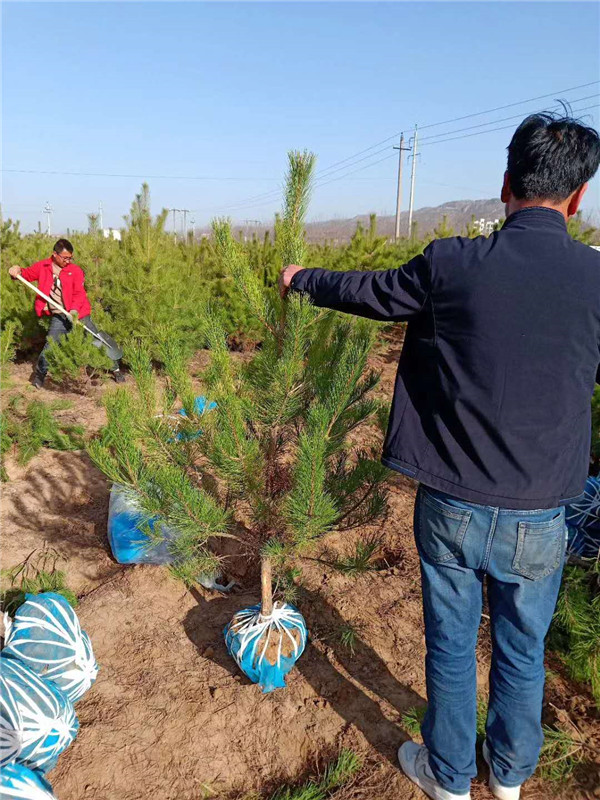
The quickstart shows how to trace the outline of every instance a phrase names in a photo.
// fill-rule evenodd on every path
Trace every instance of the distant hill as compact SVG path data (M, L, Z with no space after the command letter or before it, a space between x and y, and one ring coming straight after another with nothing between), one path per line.
M443 218L447 216L447 223L459 235L474 216L476 219L495 220L504 218L504 205L500 200L490 199L488 200L463 200L451 201L435 207L423 207L413 212L413 222L417 223L419 235L432 231ZM308 223L306 227L309 239L313 241L321 241L328 239L346 240L353 234L359 221L368 227L369 221L369 213L348 219ZM377 228L380 235L393 237L395 226L395 216L377 216ZM408 212L401 212L401 235L408 235Z
M412 221L417 223L417 236L423 236L434 229L446 215L448 226L452 228L457 235L464 233L467 225L472 219L490 221L503 220L505 216L504 205L499 199L487 199L483 200L455 200L433 207L425 207L415 210ZM340 243L347 242L355 231L358 221L366 228L369 224L369 212L350 218L338 218L325 221L311 222L306 224L307 237L310 242L320 243L327 240ZM244 223L233 222L234 233L240 232L249 239L254 233L261 238L267 229L273 230L272 226L254 223L250 220ZM395 224L395 216L377 216L377 234L393 239ZM583 213L585 224L600 228L600 212L592 210ZM408 211L401 213L401 235L406 236L408 232ZM210 232L209 226L196 230L202 235Z
M418 225L418 236L430 231L446 216L448 225L459 235L472 218L489 220L504 219L504 206L497 198L488 200L460 200L448 202L435 207L426 207L415 210L412 220ZM369 223L369 212L347 219L336 219L307 223L306 227L308 240L314 242L329 240L348 241L354 232L359 221L367 227ZM233 227L235 231L242 231L245 236L251 237L254 232L261 237L268 228L272 230L272 226L253 224L249 221L247 224L234 223ZM394 237L395 216L377 216L377 228L379 235ZM401 213L401 235L407 235L408 223L408 211ZM199 232L207 233L211 230L207 227Z

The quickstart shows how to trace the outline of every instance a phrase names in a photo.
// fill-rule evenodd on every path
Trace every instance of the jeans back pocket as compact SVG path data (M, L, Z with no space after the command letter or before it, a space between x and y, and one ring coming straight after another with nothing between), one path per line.
M538 580L549 575L559 567L565 546L565 513L563 508L556 517L548 521L538 522L521 521L518 525L517 545L513 563L513 571L521 576L534 580Z
M473 512L468 509L462 509L446 503L431 495L425 489L420 489L418 501L419 505L416 529L417 544L431 561L438 563L443 563L455 560L462 556L462 545Z

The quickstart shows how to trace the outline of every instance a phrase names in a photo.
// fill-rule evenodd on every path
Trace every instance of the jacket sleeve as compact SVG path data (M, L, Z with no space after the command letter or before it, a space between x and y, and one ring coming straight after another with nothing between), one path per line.
M31 282L39 280L40 268L42 262L37 262L26 268L21 268L21 274L23 278Z
M308 294L316 305L379 321L406 321L420 312L424 306L430 291L430 262L432 247L431 243L421 255L415 257L401 267L379 271L354 271L340 272L317 268L301 270L294 275L290 289Z

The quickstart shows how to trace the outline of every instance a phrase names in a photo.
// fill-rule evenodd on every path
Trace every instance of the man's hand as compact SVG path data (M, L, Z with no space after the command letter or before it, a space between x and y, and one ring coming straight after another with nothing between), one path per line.
M289 289L292 279L296 273L304 269L302 266L290 264L286 266L280 274L279 281L279 288L282 299L285 297Z
M14 281L21 273L21 267L17 265L13 265L9 270L9 274Z

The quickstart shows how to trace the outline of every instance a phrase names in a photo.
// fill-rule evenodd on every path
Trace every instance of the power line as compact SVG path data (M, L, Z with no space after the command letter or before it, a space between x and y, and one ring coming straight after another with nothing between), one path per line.
M600 84L599 80L591 82L535 97L498 107L458 117L440 122L436 122L420 126L420 130L422 130L441 125L448 124L465 119L474 117L515 106L524 104L574 90ZM397 132L391 136L372 145L346 158L332 164L317 174L321 174L338 165L353 159L353 158L390 141L397 139L401 132Z
M313 187L313 190L320 188L334 182L342 180L356 173L364 170L395 157L395 153L389 153L385 156L375 161L371 161L363 166L345 173L337 177L331 178L327 175L324 176L325 180L316 181ZM222 207L216 210L229 210L234 211L257 207L262 207L270 204L279 197L278 193L266 193L259 198L264 198L261 202L241 201L237 204ZM420 146L424 146L443 143L449 141L481 135L498 131L512 129L512 125L495 128L435 141L420 142ZM356 164L373 157L389 149L386 147L356 161L348 166L353 166ZM599 107L597 104L579 109L573 109L577 112ZM334 170L329 174L333 174L340 170ZM205 211L213 210L208 207Z
M0 171L8 173L31 174L39 174L69 176L100 177L127 178L131 178L151 180L157 179L180 180L209 181L235 181L239 182L250 181L277 181L280 179L272 178L258 177L254 178L250 177L242 178L233 177L205 176L160 175L134 174L90 172L40 170L22 169L4 168Z
M463 128L432 135L424 138L421 140L422 142L427 140L465 131L471 130L500 122L503 122L509 120L522 118L522 113L518 114L483 123L481 123ZM599 94L594 94L592 95L570 101L570 102L575 103L582 102L589 99L597 99ZM573 109L574 112L586 109ZM554 107L551 111L558 107Z
M474 133L464 134L460 136L452 137L435 141L427 141L423 146L433 145L470 137L503 130L511 130L515 127L512 125L507 126L503 126L483 131L479 131ZM584 111L600 107L599 103L579 109L576 109L577 112Z
M1 172L25 174L71 175L75 176L129 178L208 181L228 180L233 181L274 181L278 179L204 176L147 175L91 172L38 170L25 170L9 168L3 168ZM463 120L528 103L595 85L600 83L597 79L591 82L563 89L490 109L420 126L422 130ZM340 165L346 164L349 168L376 156L389 148L383 148L357 159L372 150L397 138L399 133L395 134L332 164L316 173L315 178L322 177L326 178L346 168ZM235 210L266 205L280 196L280 187L263 193L245 198L235 203L204 210ZM494 124L498 122L522 116L518 114L513 116L452 131L443 132L423 139L425 145L445 142L510 128L511 126L500 127L461 136L446 138L450 134ZM390 155L330 180L315 184L315 188L343 178L387 160ZM594 105L574 110L578 112L598 107ZM592 95L572 101L579 102L597 95ZM439 141L427 141L435 138ZM254 202L260 200L265 202Z
M357 169L338 177L327 180L320 182L316 182L314 186L315 189L329 184L337 181L344 180L348 176L364 170L383 162L396 157L395 153L390 153L384 157Z
M401 134L397 133L354 154L332 164L316 173L315 178L324 177L328 178L331 175L344 169L343 164L351 167L377 155L387 150L387 146L382 148L361 158L355 158L372 150L397 138ZM559 90L535 97L496 107L488 110L465 115L441 122L431 123L427 125L421 126L420 130L450 123L513 107L549 97L599 84L599 80ZM234 204L220 207L220 210L230 210L234 211L240 208L244 208L267 205L267 199L271 198L275 199L279 196L279 192L266 192L256 198L249 198L243 199ZM497 123L505 119L518 118L522 114L518 114L513 116L493 121L479 125L471 126L458 130L469 130L474 128ZM422 143L429 139L446 136L457 131L449 131L423 138ZM366 165L366 167L348 173L344 173L341 178L345 177L370 166L380 163L387 158L387 157ZM598 96L592 95L570 101L574 103ZM596 106L591 106L580 109L574 109L575 112L587 110ZM266 200L263 202L254 204L252 200L261 198ZM480 132L483 133L506 129L507 128L498 128ZM450 141L455 140L452 138L446 138L439 141ZM435 144L436 142L427 141L426 144ZM315 187L326 185L317 183ZM352 164L347 164L350 160ZM457 139L462 137L453 137Z
M421 126L421 130L428 128L453 122L482 115L486 113L491 113L495 111L502 110L538 100L543 99L580 88L586 88L590 86L599 84L600 80L596 80L588 83L560 90L525 100L519 101L494 108L487 111L477 112L441 122L433 123L427 125Z
M368 164L360 168L333 179L315 183L315 188L325 185L332 182L342 180L346 177L375 165L396 156L392 153L382 158ZM512 129L514 127L512 126L501 126L501 127L455 137L444 140L431 142L427 142L427 144L434 144L443 143L443 141L451 141L472 136L480 135L502 130ZM598 103L597 105L589 106L580 109L576 109L578 112L600 107ZM419 146L424 146L422 139Z

